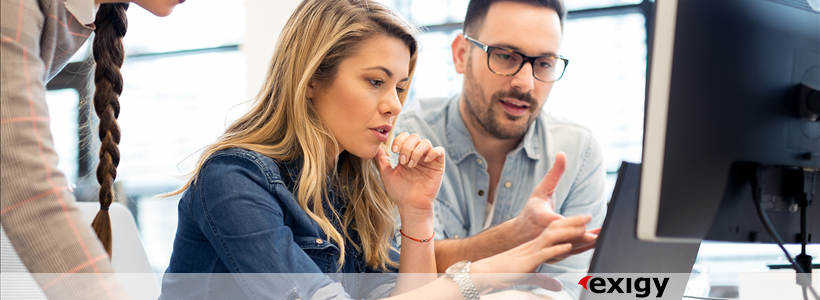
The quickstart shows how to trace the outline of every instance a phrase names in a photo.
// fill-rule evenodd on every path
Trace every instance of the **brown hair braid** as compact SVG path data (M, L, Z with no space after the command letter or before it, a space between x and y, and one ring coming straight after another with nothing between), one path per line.
M127 26L126 11L128 7L128 3L112 3L101 5L97 14L95 23L96 27L93 45L93 54L96 64L95 75L95 91L93 101L94 108L99 118L100 158L97 170L97 179L100 185L99 200L101 208L91 224L108 254L112 256L112 239L110 218L108 213L108 209L114 199L113 184L116 177L116 169L119 163L120 157L118 146L120 139L120 131L117 120L120 109L119 99L123 86L123 80L120 71L125 55L122 39L126 32Z

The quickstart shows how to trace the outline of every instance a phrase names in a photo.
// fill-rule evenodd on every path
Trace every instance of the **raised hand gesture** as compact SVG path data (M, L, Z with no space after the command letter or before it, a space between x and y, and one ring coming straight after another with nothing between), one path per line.
M523 242L533 239L553 222L566 218L555 211L555 189L565 170L566 164L566 155L562 152L557 152L553 166L533 190L528 201L525 205L520 215L516 217L516 226ZM556 263L572 255L578 254L593 248L600 228L596 228L588 231L584 234L565 241L572 245L572 249L561 255L553 257L546 261L548 263Z

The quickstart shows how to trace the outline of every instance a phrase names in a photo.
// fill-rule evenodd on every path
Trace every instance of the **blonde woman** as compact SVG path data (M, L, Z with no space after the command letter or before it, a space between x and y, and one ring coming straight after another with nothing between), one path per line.
M189 182L175 193L183 193L179 206L179 222L171 261L163 281L163 298L218 299L319 299L374 298L392 296L409 299L472 299L472 292L524 283L555 290L561 287L555 279L531 273L542 261L567 252L571 247L553 243L583 234L588 217L571 218L555 224L539 238L510 251L472 264L472 268L437 279L433 240L433 201L439 189L444 169L444 150L413 134L402 133L389 143L392 126L405 100L418 55L416 29L393 12L374 1L346 0L303 0L282 31L268 73L266 83L249 112L231 125L218 141L205 149ZM375 283L356 280L342 287L325 274L391 272L399 271L400 276L379 276ZM395 249L395 210L401 217L402 248L400 257ZM387 151L399 153L399 165L391 167ZM478 274L491 271L510 274ZM258 273L289 274L265 276ZM216 273L233 273L228 278Z

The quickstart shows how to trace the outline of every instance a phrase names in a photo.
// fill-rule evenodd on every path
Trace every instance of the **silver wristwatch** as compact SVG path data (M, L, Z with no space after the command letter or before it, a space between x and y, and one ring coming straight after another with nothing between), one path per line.
M466 260L455 263L451 266L445 271L445 275L449 277L454 280L457 284L462 295L465 300L479 300L479 294L474 285L469 275L471 262Z

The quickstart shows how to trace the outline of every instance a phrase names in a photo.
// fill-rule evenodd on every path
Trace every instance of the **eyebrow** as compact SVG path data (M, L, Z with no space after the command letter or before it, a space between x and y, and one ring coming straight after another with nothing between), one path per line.
M519 48L515 46L507 44L499 44L497 45L490 45L490 46L498 48L502 48L516 51L522 53L524 52ZM533 56L535 57L548 56L553 56L557 57L558 56L556 53L550 52L544 52L539 55Z
M386 68L387 67L380 66L377 66L368 68L364 69L366 70L381 70L386 73L387 76L392 79L393 77L393 72ZM406 81L410 79L406 77L398 81Z

